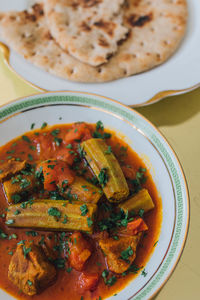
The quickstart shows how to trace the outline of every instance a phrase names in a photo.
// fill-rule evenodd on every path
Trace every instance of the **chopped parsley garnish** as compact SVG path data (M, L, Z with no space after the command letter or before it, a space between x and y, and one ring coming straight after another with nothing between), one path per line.
M89 227L91 227L93 223L93 222L89 216L87 219L87 223Z
M21 178L20 183L20 188L23 189L24 189L31 185L31 182L25 178Z
M67 273L70 273L72 270L71 266L70 268L69 266L66 270Z
M105 154L111 154L112 152L112 147L110 146L108 146L108 148L105 152Z
M42 234L42 236L41 239L38 244L40 245L44 245L45 241L44 242L45 238Z
M14 233L8 236L10 237L8 238L9 240L13 239L17 239L17 235Z
M59 134L60 130L61 129L56 129L52 131L51 134L52 135L55 137Z
M109 286L111 286L115 284L117 280L116 276L111 276L113 277L108 278L109 273L108 270L104 270L102 273L102 276L104 280L104 283Z
M64 219L62 223L65 224L67 223L67 215L64 215Z
M72 149L72 147L73 149L72 144L69 144L65 147L68 149Z
M45 122L44 122L41 127L41 129L44 129L48 124Z
M12 154L16 151L15 150L11 150L6 152L8 154Z
M62 139L57 137L56 138L55 136L54 141L57 146L60 146L62 142Z
M61 269L65 269L65 259L61 258L58 258L52 261L56 268Z
M35 123L32 123L30 129L33 130L35 126Z
M25 257L26 258L29 252L31 252L32 249L30 248L32 247L26 248L25 244L23 247L24 258Z
M0 239L6 239L7 238L7 234L5 233L0 229Z
M157 245L158 241L156 241L153 246L154 247Z
M105 187L105 186L108 181L108 179L107 168L102 168L98 176L99 183L104 187Z
M88 212L88 209L86 204L82 204L84 205L80 206L81 214L81 216L85 216ZM88 224L88 226L89 226L89 225Z
M15 204L16 204L21 201L21 196L19 194L15 194L11 196L11 197Z
M142 219L144 214L144 209L140 209L138 213L138 214Z
M51 169L55 169L53 168L57 165L48 165L47 167Z
M121 254L120 258L129 263L130 261L129 262L129 257L133 255L133 251L130 245L126 250L122 251Z
M85 156L85 151L84 151L82 146L79 144L78 143L77 150L81 158L84 158Z
M31 161L33 161L33 156L30 154L28 154L28 159Z
M101 219L98 223L98 224L100 231L105 231L103 230L111 231L116 229L119 227L126 227L128 223L128 222L132 220L128 215L128 212L125 214L123 210L121 209L117 212L112 211L112 207L110 204L110 208L109 207L108 205L104 203L102 208L106 207L106 211L110 212L109 211L109 209L111 210L111 214L104 219Z
M26 231L26 235L29 236L35 237L39 235L38 234L36 231Z
M33 283L29 280L27 280L28 285L31 286L32 286Z
M105 284L109 286L113 286L116 282L117 280L116 276L113 276L109 278L105 283Z
M10 225L14 223L14 220L12 219L8 219L5 223L5 224Z
M104 130L104 126L101 120L99 120L96 124L96 130L100 130L98 129Z
M13 255L13 251L9 251L11 252L8 252L8 255Z
M61 219L61 213L57 208L53 207L52 207L48 209L48 214L51 216L53 216L59 219L60 217Z
M36 147L31 145L28 147L33 151L37 150L36 149Z
M130 181L134 188L134 192L136 193L140 190L142 189L142 184L144 184L146 182L147 178L144 173L146 172L146 169L145 168L141 168L141 166L136 174L136 178Z
M21 213L20 210L17 209L14 213L14 215L19 215Z
M147 271L146 273L145 269L143 269L141 275L145 277L147 276Z
M29 143L31 143L31 140L25 135L23 135L22 138L23 140Z
M97 131L93 131L95 132L91 135L95 138L98 138L107 139L111 137L111 134L109 133L103 133L103 134Z

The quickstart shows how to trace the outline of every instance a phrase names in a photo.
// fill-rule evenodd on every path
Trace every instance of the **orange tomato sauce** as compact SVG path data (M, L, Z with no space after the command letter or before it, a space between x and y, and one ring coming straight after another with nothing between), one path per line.
M140 269L137 274L129 274L126 276L117 276L117 282L111 287L106 286L101 275L97 289L92 292L89 291L82 293L79 289L77 282L80 272L73 270L69 273L59 269L57 279L54 284L44 290L41 294L30 297L23 294L8 280L8 268L11 257L10 252L15 251L17 242L24 240L34 241L36 243L40 241L43 235L46 242L48 236L56 234L51 232L38 231L38 236L34 237L26 235L26 231L31 230L8 228L5 224L5 218L0 217L0 227L6 234L10 235L14 233L17 235L17 239L0 239L0 264L1 268L0 287L8 293L19 299L48 300L52 299L63 300L80 300L82 295L84 300L89 300L104 299L114 294L118 293L122 289L142 271ZM36 150L31 149L29 143L20 137L16 138L0 148L0 161L12 158L18 158L22 160L26 160L30 163L38 162L50 158L59 152L62 153L63 149L52 144L53 138L51 132L56 129L60 130L58 137L63 139L67 131L71 128L72 124L65 124L48 127L44 129L31 131L25 134L31 140L31 144ZM144 219L149 228L147 234L144 235L137 249L137 255L134 262L139 268L144 267L153 252L156 243L159 237L162 219L162 204L156 187L148 170L145 174L148 178L143 187L147 188L152 198L155 205L154 209L144 215ZM111 138L106 140L106 143L111 146L114 154L119 158L122 147L127 148L126 155L119 160L120 164L128 165L136 171L141 167L145 168L145 165L141 158L121 139L113 131L105 130L113 135ZM96 272L100 274L106 267L105 259L97 244L93 241L93 253L86 266L86 271L91 272ZM8 204L1 184L0 189L0 215L5 214ZM93 132L95 129L95 125L91 124L89 126ZM39 135L34 134L38 131Z

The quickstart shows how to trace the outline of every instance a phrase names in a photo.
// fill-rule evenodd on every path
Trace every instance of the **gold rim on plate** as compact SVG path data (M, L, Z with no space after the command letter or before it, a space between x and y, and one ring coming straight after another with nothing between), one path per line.
M171 96L173 96L183 94L192 91L197 88L200 87L200 81L199 83L191 87L185 88L186 89L174 90L168 90L159 92L152 97L152 98L140 104L138 104L128 105L132 108L134 108L141 107L156 103L164 98ZM32 83L24 78L14 70L15 69L11 66L9 58L10 58L10 50L7 45L1 42L0 43L0 49L2 52L4 56L4 59L8 68L12 71L14 75L20 78L24 83L25 84L36 89L39 92L48 92L48 90L46 90Z

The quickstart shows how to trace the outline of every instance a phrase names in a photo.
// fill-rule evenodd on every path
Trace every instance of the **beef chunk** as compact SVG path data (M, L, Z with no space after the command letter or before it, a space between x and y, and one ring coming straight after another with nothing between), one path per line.
M111 271L119 274L125 272L130 266L133 262L136 256L136 249L140 239L140 234L133 236L123 236L118 239L119 240L114 240L113 238L109 238L102 240L100 240L99 244L103 252L106 256L107 263L110 270Z
M43 252L41 247L38 246L31 243L19 244L12 258L9 266L8 275L9 280L21 290L25 294L30 296L34 295L38 293L43 289L51 284L54 280L56 276L56 271L54 267L47 259Z
M9 177L15 174L25 168L26 162L24 161L20 162L13 159L12 159L5 162L0 165L0 181Z

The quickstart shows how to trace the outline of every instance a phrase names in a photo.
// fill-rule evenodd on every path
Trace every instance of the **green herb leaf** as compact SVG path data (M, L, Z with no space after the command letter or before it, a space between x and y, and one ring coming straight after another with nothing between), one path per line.
M138 213L138 214L142 219L144 214L144 209L140 209Z
M64 215L64 219L62 223L65 224L67 223L67 215Z
M84 205L80 206L81 214L81 216L85 216L88 212L88 209L86 204L82 204Z
M104 187L105 187L106 183L107 183L109 178L108 179L107 168L102 168L98 176L99 183Z
M32 247L26 248L25 244L23 247L24 258L25 257L26 258L29 252L31 252L32 249L30 248Z
M110 146L108 146L108 148L105 152L105 154L111 154L112 152L112 147Z
M54 141L57 146L60 146L62 142L62 139L57 137L56 138L55 136Z
M120 258L128 262L129 262L129 257L133 255L133 251L130 245L126 250L122 251L121 254Z
M6 221L5 224L10 225L14 223L14 220L12 219L10 219Z
M98 129L104 130L104 126L101 120L99 120L96 124L96 130L100 130Z
M87 223L90 228L93 224L93 222L89 216L87 219Z
M52 131L51 134L52 135L55 137L59 134L60 130L61 129L56 129Z
M29 143L31 143L31 140L25 135L23 135L22 138L23 140Z
M41 129L44 129L48 124L45 122L44 122L41 127Z
M29 280L27 280L28 285L31 286L32 286L33 283Z
M147 271L146 273L145 269L143 269L141 275L145 277L147 276Z
M56 208L52 207L48 209L48 214L51 216L57 217L58 219L61 218L61 212Z

